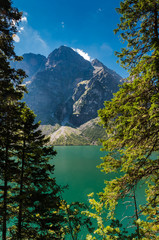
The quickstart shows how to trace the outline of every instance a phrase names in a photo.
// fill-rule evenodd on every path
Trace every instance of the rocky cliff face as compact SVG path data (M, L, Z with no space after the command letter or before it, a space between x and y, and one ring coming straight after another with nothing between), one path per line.
M78 83L73 96L72 99L74 100L73 107L73 112L71 120L73 124L77 124L78 126L88 121L92 118L98 117L97 116L97 112L101 107L102 109L104 101L109 100L113 97L113 93L117 92L119 83L121 77L111 70L107 68L101 63L96 59L96 60L92 62L92 66L94 67L93 75L91 79Z
M121 78L117 73L109 69L96 59L91 62L86 60L72 49L68 47L62 46L60 48L56 49L49 55L47 59L43 55L27 54L24 55L24 60L16 66L16 67L25 69L29 77L29 81L27 85L29 93L25 96L25 100L31 109L37 114L38 120L42 120L42 124L49 124L54 125L57 123L61 125L69 125L77 127L96 117L97 117L97 110L103 107L104 101L109 100L113 97L113 93L117 91Z

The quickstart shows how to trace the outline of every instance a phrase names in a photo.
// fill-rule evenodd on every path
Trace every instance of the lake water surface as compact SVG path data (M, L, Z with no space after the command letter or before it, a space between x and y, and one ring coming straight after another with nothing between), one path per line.
M69 189L64 191L66 192L63 195L64 199L68 201L68 203L75 201L78 201L88 203L88 199L87 194L92 192L97 193L103 190L104 186L104 180L109 180L117 176L117 174L105 174L100 171L96 166L100 164L102 161L100 158L104 156L106 153L99 150L103 147L99 146L59 146L55 147L58 156L54 157L53 163L55 164L55 173L56 179L58 184L64 185L69 184ZM128 207L122 203L125 201L120 202L116 212L116 217L121 220L126 215L128 216L134 214L134 205ZM145 185L143 184L138 187L136 195L137 199L138 206L145 201ZM128 227L132 224L126 219L122 222L124 226Z
M87 202L87 194L94 192L98 192L102 190L104 186L104 182L105 174L101 173L99 169L95 167L101 163L100 157L104 156L105 154L99 150L102 147L96 146L64 146L60 147L54 147L57 151L57 155L54 159L55 167L55 174L57 183L64 185L69 184L69 190L66 190L64 195L65 199L69 202L76 201L82 201Z

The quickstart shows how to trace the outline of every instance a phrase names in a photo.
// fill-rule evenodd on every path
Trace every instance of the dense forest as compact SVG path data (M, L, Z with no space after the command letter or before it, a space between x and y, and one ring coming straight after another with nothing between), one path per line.
M117 10L121 17L115 33L120 35L122 39L127 45L120 53L116 53L122 66L129 72L129 76L111 101L105 101L105 108L98 111L107 139L103 141L103 151L107 152L100 167L105 174L113 172L120 172L120 177L105 182L105 187L103 192L98 193L98 200L93 194L89 194L90 210L82 203L77 202L69 204L63 199L62 194L66 187L58 186L54 177L54 165L50 164L50 159L57 154L53 147L47 146L48 140L39 129L40 122L36 123L34 114L22 100L24 94L27 90L22 82L26 76L24 70L11 68L11 61L20 61L21 57L17 56L14 50L14 42L13 38L17 32L17 27L23 14L14 8L11 0L0 0L0 53L1 57L0 66L0 235L2 240L11 239L66 239L69 234L69 239L77 240L82 227L87 228L90 233L85 239L159 239L159 162L158 155L152 155L159 150L159 33L159 0L123 0ZM132 217L135 228L131 234L127 232L114 214L118 202L124 198L130 199L136 212ZM147 184L146 193L146 203L138 208L136 197L136 190L138 185L143 182ZM97 222L93 229L92 220Z

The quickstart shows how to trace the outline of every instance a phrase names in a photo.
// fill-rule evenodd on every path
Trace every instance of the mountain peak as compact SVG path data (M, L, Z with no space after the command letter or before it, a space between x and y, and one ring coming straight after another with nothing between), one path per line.
M74 54L75 52L73 49L64 45L59 46L61 47L55 49L49 54L48 58L53 57L51 56L57 57L61 57L62 54Z
M86 60L80 55L75 51L71 48L66 46L61 45L63 46L61 46L53 51L54 52L50 53L47 59L47 63L46 64L47 68L50 68L59 66L60 68L63 67L68 68L68 70L71 66L71 69L77 70L78 69L92 69L92 66L90 62Z
M68 54L73 54L74 50L73 52L73 49L64 45L59 46L61 47L55 49L49 56L53 54L58 55L65 54L63 53Z
M91 63L93 65L91 66L98 67L104 67L104 65L97 59L93 59Z
M63 51L67 50L65 51L70 50L73 48L67 47L66 45L62 45L58 48L56 48Z

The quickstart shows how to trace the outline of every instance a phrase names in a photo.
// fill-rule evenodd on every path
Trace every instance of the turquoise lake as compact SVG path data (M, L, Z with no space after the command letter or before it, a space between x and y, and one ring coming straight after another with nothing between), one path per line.
M52 162L55 164L55 174L57 183L61 185L68 185L69 189L64 191L63 198L68 201L68 203L76 201L84 202L88 204L88 199L87 194L92 192L97 193L103 190L104 186L104 180L110 180L111 178L115 178L118 174L111 174L107 175L101 172L96 166L102 162L101 157L105 156L105 152L100 151L101 146L56 146L55 149L57 153ZM116 217L121 220L125 216L129 216L134 214L134 206L129 206L123 203L126 201L124 200L120 202L116 212ZM136 193L137 201L138 206L145 201L145 184L141 184L138 188ZM122 221L123 226L129 228L132 223L128 218Z
M100 157L104 156L105 154L99 150L102 147L96 146L66 146L62 147L55 147L57 154L54 159L55 167L55 175L58 183L64 185L69 184L69 189L65 191L64 195L65 199L69 202L76 201L82 201L87 202L87 194L94 192L98 192L102 190L104 186L104 180L105 174L100 172L100 171L96 166L101 163Z

